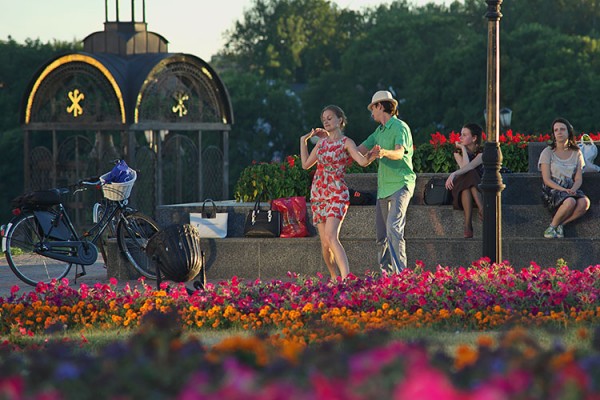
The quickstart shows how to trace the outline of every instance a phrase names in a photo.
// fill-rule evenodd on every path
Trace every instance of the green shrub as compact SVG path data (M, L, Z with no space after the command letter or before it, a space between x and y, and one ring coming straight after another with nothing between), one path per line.
M309 197L311 180L314 172L302 169L299 156L295 155L286 157L285 162L259 163L254 163L242 171L234 189L234 197L236 201L243 202L252 202L256 200L257 196L264 192L263 201L266 201L277 198L298 196Z
M311 182L315 169L302 170L299 155L287 156L284 162L260 163L254 163L244 170L236 184L234 194L236 201L253 202L260 193L265 192L264 201L282 197L303 196L309 199ZM455 143L459 140L460 135L452 131L447 137L437 131L428 143L417 145L414 150L413 165L416 173L450 173L458 168L453 154L456 149ZM549 140L549 135L525 135L509 130L499 136L500 147L503 157L503 166L514 172L528 172L528 143L545 141ZM354 163L347 168L347 173L370 173L377 172L378 160L366 167L362 167Z

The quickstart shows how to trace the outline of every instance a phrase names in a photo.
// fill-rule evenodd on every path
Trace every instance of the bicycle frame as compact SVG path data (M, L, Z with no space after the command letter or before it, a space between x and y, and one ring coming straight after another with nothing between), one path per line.
M151 279L156 279L157 270L145 250L149 238L159 230L158 224L149 217L128 206L128 198L137 177L137 172L128 167L126 182L110 182L108 174L97 177L86 178L67 188L59 188L28 192L13 200L15 216L6 227L0 227L2 238L2 249L13 272L23 281L34 286L40 282L48 282L65 277L72 266L81 266L81 274L76 273L76 278L85 275L85 266L94 264L98 258L98 249L102 250L103 259L107 260L103 237L107 231L114 234L121 253L139 274ZM93 226L80 234L75 228L62 199L62 195L69 193L73 194L93 188L102 189L103 200L93 207Z
M40 234L40 241L35 250L39 254L46 257L79 265L93 265L98 259L98 249L95 245L112 220L125 209L125 201L121 202L106 200L107 209L101 219L90 229L79 236L70 218L66 209L62 203L57 204L52 210L32 210L42 230Z

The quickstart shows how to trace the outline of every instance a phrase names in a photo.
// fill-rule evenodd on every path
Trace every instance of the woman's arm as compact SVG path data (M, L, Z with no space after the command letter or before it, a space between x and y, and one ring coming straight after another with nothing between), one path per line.
M316 134L314 129L307 134L301 136L300 141L300 154L301 158L302 168L306 170L312 167L317 161L317 153L316 155L317 146L315 146L309 155L307 142L310 138Z
M369 153L366 154L366 156L361 153L353 140L347 137L345 144L345 148L349 155L361 166L365 167L373 161L368 159Z
M574 183L571 189L574 192L580 188L582 184L583 178L582 168L578 168L576 171L574 179Z
M453 188L453 184L454 178L476 168L482 164L482 157L483 153L479 153L475 158L465 165L452 173L448 176L445 187L450 190Z
M459 142L458 141L455 145L459 150L460 148L460 154L454 152L454 156L459 168L465 167L470 162L468 154L466 147Z
M583 170L582 172L584 160L583 156L580 150L577 150L578 155L577 153L578 157L577 167L574 178L574 183L571 189L573 193L581 187L583 180Z

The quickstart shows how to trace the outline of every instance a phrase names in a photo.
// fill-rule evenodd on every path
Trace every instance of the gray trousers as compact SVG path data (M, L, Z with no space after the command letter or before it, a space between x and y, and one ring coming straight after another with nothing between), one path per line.
M407 267L406 247L404 236L407 209L413 193L409 188L405 187L385 198L378 199L376 207L376 228L377 242L380 246L379 259L380 268L387 273L398 273Z

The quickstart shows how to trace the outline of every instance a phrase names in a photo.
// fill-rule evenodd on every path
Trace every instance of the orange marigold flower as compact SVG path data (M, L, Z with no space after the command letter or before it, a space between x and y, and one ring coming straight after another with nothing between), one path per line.
M491 348L494 344L494 340L491 336L487 335L482 335L477 338L477 342L478 346L483 347Z
M454 363L454 367L459 370L471 365L472 365L477 361L478 357L478 351L473 349L467 345L461 345L457 348L456 357Z

